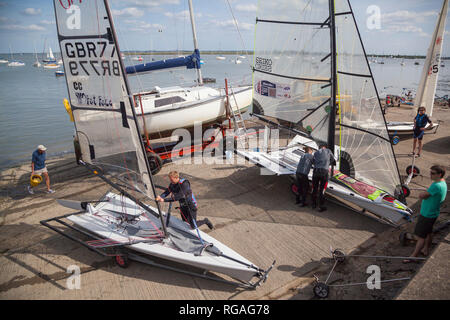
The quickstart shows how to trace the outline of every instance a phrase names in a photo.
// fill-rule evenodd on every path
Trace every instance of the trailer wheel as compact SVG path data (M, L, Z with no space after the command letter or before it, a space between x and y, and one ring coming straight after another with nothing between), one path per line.
M345 255L343 251L338 249L335 249L332 253L332 255L335 261L340 262L344 262L345 260Z
M329 286L324 283L320 282L319 282L314 286L313 291L313 292L316 297L323 298L327 298L329 293Z
M257 100L253 99L252 101L253 109L252 107L252 112L253 114L264 115L264 110L261 106Z
M346 152L341 150L340 155L340 172L350 177L354 178L355 174L355 168L351 157L349 153Z
M157 153L148 151L147 154L148 161L150 166L150 168L152 175L154 175L158 173L161 169L163 164L161 158Z
M403 194L405 198L409 197L410 193L410 190L408 186L404 184L401 186Z
M293 182L290 187L292 193L297 196L298 194L298 190L299 192L297 184L294 182Z
M115 257L114 255L114 260L117 265L122 268L127 268L129 265L129 260L127 255L116 255Z
M397 145L398 144L400 140L399 136L396 135L392 137L392 143L393 145Z
M82 160L82 154L80 144L76 136L75 135L73 142L75 155L76 157L76 161L77 165L80 165L80 162L78 161Z
M413 172L412 178L414 178L418 175L420 174L420 169L416 166L410 165L406 168L406 172L408 176Z

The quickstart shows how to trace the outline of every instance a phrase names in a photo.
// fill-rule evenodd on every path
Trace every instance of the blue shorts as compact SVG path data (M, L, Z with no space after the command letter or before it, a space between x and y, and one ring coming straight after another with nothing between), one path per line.
M413 138L418 138L416 139L422 140L424 135L424 131L418 131L414 130L413 133Z

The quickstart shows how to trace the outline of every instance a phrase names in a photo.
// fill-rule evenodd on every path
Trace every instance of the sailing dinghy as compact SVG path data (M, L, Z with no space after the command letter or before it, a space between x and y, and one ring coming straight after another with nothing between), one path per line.
M448 6L448 0L444 0L431 41L424 64L420 81L414 102L414 110L417 111L419 107L425 107L428 115L432 118L436 90L442 50ZM396 135L413 134L414 122L387 122L387 127L389 132ZM431 126L428 122L426 125L425 130L429 131L434 129L434 133L438 128L439 124L434 122Z
M316 150L321 143L326 143L337 160L337 165L330 173L331 178L325 191L345 203L349 202L393 224L397 224L410 217L412 211L404 204L405 192L399 173L376 88L350 3L346 0L311 0L306 3L294 1L281 6L273 2L260 2L256 27L256 37L253 73L253 117L266 124L289 133L291 138L286 145L265 150L246 148L243 131L236 131L237 147L236 154L278 175L294 175L300 158L304 154L303 146L309 146Z
M220 242L198 229L191 230L188 224L170 215L170 208L166 214L154 199L156 193L137 122L135 110L119 48L109 7L106 0L85 1L76 3L84 24L74 25L70 12L59 0L54 0L58 34L74 121L82 156L80 163L119 192L109 192L98 201L87 203L59 199L60 204L79 212L42 221L42 224L96 252L106 255L112 255L120 266L126 266L128 258L185 273L253 288L265 281L271 268L263 270ZM93 240L85 241L62 232L61 225L88 236ZM154 262L150 257L156 257L183 265L178 268ZM231 281L206 274L208 270L236 279ZM203 274L187 271L186 266L201 270ZM155 201L155 206L146 205L147 200Z

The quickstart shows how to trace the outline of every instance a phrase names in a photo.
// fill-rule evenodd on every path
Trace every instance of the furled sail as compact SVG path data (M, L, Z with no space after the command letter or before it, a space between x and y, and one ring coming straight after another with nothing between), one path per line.
M337 63L337 98L339 109L339 146L351 156L354 172L354 178L361 180L394 195L398 194L401 182L395 157L386 126L374 80L370 69L349 0L334 0L335 12Z
M440 60L442 49L448 5L448 0L444 0L443 5L438 18L436 27L433 34L431 43L428 50L422 73L421 78L415 99L414 104L416 110L420 107L425 107L429 115L432 116L433 107L438 77L438 73L440 66Z
M262 109L265 116L272 117L286 122L290 128L303 131L316 141L326 142L328 135L331 94L330 63L330 30L326 22L329 16L328 4L324 5L324 1L260 1L258 8L256 30L253 81L254 114L259 112L255 107L257 103Z
M137 195L142 194L153 197L148 164L142 143L124 70L120 57L120 52L114 31L112 19L106 1L102 0L78 1L66 1L54 0L58 34L69 94L77 135L81 149L83 161L95 167L100 174Z
M126 73L129 75L148 73L155 71L166 69L170 69L186 67L188 69L200 69L200 53L198 49L195 49L194 53L188 56L151 62L148 63L131 66L126 67Z

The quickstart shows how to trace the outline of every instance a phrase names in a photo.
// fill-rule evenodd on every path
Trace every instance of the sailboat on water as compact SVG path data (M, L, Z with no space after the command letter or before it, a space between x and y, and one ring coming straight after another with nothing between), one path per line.
M36 61L35 61L33 65L35 67L39 67L37 68L41 67L41 63L39 61L36 50L36 47L34 47L34 52Z
M25 63L21 61L15 61L14 58L11 47L10 45L10 53L11 59L9 63L8 64L9 67L20 67L25 66Z
M111 255L119 266L125 267L130 259L205 278L230 282L226 279L215 277L206 272L212 271L231 277L234 284L253 288L266 280L269 270L261 269L233 250L197 228L192 230L187 223L161 210L160 205L155 199L156 193L151 172L142 141L133 100L122 60L109 6L106 0L83 1L77 4L81 16L96 23L84 24L78 29L69 29L66 22L70 15L59 0L54 0L58 36L66 73L66 80L71 104L71 108L82 158L81 164L115 189L119 193L109 192L98 201L82 202L59 200L60 204L79 211L76 213L41 221L42 224L100 254ZM59 229L62 225L88 236L94 240L87 241L68 235ZM183 267L174 267L154 262L150 257L156 257L178 263ZM72 49L76 47L89 48L97 53L88 58L80 51ZM95 72L98 63L105 67L105 73ZM204 273L186 271L186 265ZM148 201L154 202L155 206L147 205Z
M185 87L176 86L165 88L156 86L151 90L133 93L138 106L136 110L138 117L144 115L147 128L151 137L157 138L170 136L175 129L179 128L192 129L195 122L201 122L203 128L207 128L225 119L227 114L226 107L227 94L225 88L213 88L204 85L201 69L201 61L197 38L192 1L188 0L193 39L194 51L191 55L126 67L127 75L138 75L161 70L171 70L178 68L194 69L197 73L197 82L195 86ZM251 104L252 90L250 85L228 88L231 97L230 102L232 110L243 112L247 110ZM143 123L140 121L141 131L144 132Z
M424 64L420 81L414 100L414 109L417 113L418 107L425 107L428 115L432 118L436 90L439 70L440 66L443 43L448 5L448 0L444 0L431 41ZM389 132L396 135L409 134L413 134L414 122L388 122L387 127ZM425 130L437 130L440 123L433 123L431 126L428 122L426 125Z
M300 158L304 154L303 147L308 146L316 150L320 144L326 143L338 162L331 172L326 193L347 204L361 208L363 212L371 212L381 219L393 224L398 224L411 216L412 210L405 205L406 187L402 183L393 149L389 138L376 87L350 3L346 0L313 0L306 2L290 2L291 6L281 6L269 1L259 3L256 26L254 67L253 71L254 85L253 117L265 124L289 133L287 145L253 150L246 148L245 135L236 132L237 144L236 154L278 175L294 175ZM378 124L372 127L364 127L366 123ZM317 60L316 65L307 62Z

